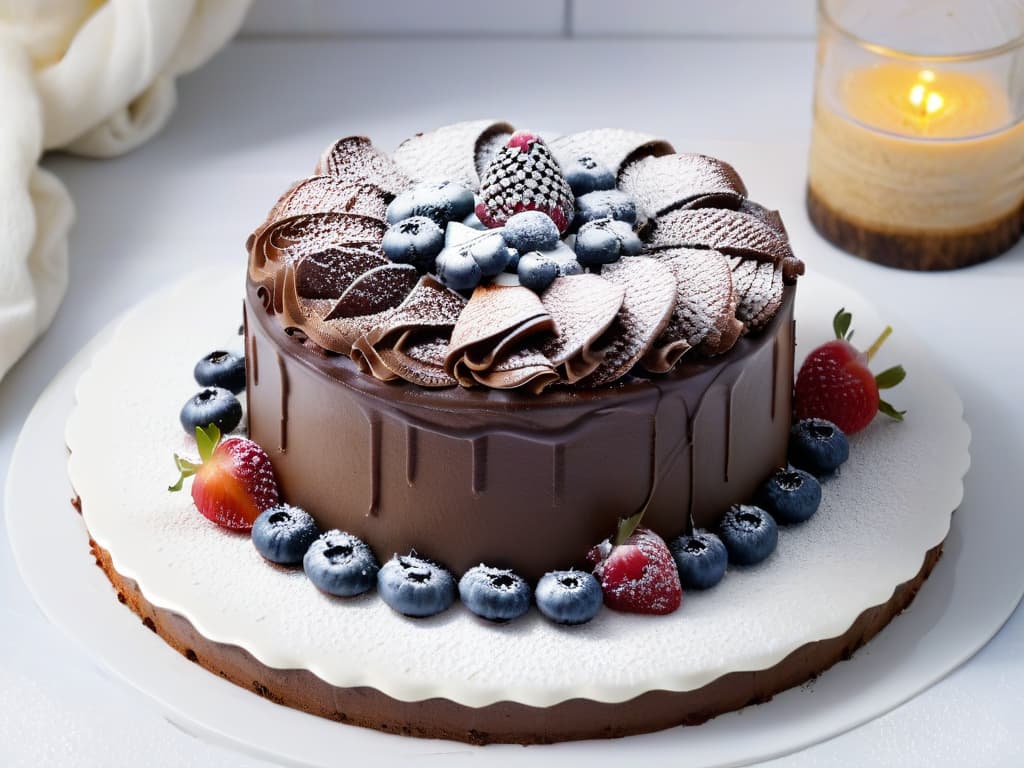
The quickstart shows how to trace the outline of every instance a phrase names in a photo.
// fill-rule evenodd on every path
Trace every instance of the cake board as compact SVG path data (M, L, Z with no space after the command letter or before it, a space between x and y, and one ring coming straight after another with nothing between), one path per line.
M136 618L117 604L101 573L91 566L80 521L66 507L67 488L49 483L49 502L38 497L38 473L51 464L39 458L49 450L54 467L64 460L58 435L71 400L70 388L86 361L84 352L50 387L31 416L17 448L8 489L8 515L12 539L22 571L44 610L114 671L158 700L182 726L228 742L244 743L257 752L306 764L328 764L339 749L401 755L472 751L461 745L407 740L345 727L277 707L185 663L151 634L139 631ZM946 544L946 555L912 608L851 662L837 666L815 684L783 694L768 705L721 717L699 728L678 729L612 743L581 743L530 749L531 760L546 755L563 761L574 756L599 764L628 746L628 755L668 760L682 748L695 764L732 764L781 754L833 735L886 711L938 679L981 646L1009 614L1019 597L1019 579L1005 590L977 590L986 581L985 566L995 561L991 549L978 550L971 568L961 567L980 538L999 541L1014 538L999 530L974 539L972 534L985 530L983 510L972 511L971 537L960 537L959 514ZM53 562L54 547L66 547L59 562L80 565L81 589L68 593L65 573L55 574L44 562ZM861 312L861 321L871 323L861 299L824 282L813 290ZM488 747L488 759L503 762L524 754L516 748ZM190 278L190 290L213 289L224 276L207 275ZM907 361L904 348L894 344L893 354ZM988 522L994 526L1014 524L994 517ZM232 327L233 312L228 310L224 327ZM955 396L955 421L959 424L959 403ZM812 325L801 317L801 327Z

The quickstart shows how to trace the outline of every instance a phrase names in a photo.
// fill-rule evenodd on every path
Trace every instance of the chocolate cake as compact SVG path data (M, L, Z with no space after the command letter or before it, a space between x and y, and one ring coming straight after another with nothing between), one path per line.
M588 552L630 518L666 539L717 526L732 505L745 502L786 459L792 416L797 260L778 214L751 201L737 171L718 159L678 152L664 140L628 131L598 130L545 140L501 122L478 121L415 136L389 156L363 137L343 138L327 149L312 175L289 188L251 237L243 308L248 433L270 457L282 500L309 511L319 528L353 533L382 559L415 550L461 576L481 564L513 572L532 585L553 570L589 571ZM673 616L645 616L605 609L586 626L564 626L532 608L508 625L484 621L462 601L441 615L413 620L375 593L343 599L318 593L302 570L267 565L247 536L208 524L177 494L141 509L82 449L102 433L87 406L69 429L73 482L98 504L83 509L94 555L125 603L186 658L273 701L336 720L402 734L467 741L535 743L622 736L693 723L770 698L845 659L907 606L941 554L941 536L875 563L879 579L839 576L830 589L806 575L843 564L839 549L861 564L877 554L861 532L892 514L874 503L842 516L831 499L830 527L787 533L789 553L736 571L705 595L692 594ZM197 446L161 421L138 452L163 467L168 441L183 451ZM93 371L79 390L84 402L109 401L109 384ZM532 211L551 220L516 230ZM874 457L871 472L892 471L883 457ZM174 388L160 382L161 400Z
M390 157L362 137L344 137L326 150L313 176L289 188L249 240L249 274L245 304L250 436L269 452L284 497L310 511L321 527L351 531L382 553L420 551L460 573L479 563L512 569L533 581L554 568L584 567L587 550L614 531L618 519L643 511L645 524L666 538L716 524L729 505L748 498L773 469L784 464L791 414L794 282L804 266L793 254L779 215L752 202L737 171L718 159L676 152L667 141L629 131L593 130L545 141L500 122L482 121L452 125L408 140ZM476 195L476 221L447 223L448 245L487 237L480 218L499 226L515 211L507 207L525 193L524 211L546 204L569 233L549 253L561 274L540 291L530 290L508 269L466 291L444 285L443 251L434 270L390 261L380 247L395 198L433 183L458 183ZM638 235L635 251L611 263L581 269L584 229L596 194L625 199L632 210L622 217ZM611 190L573 197L561 176L582 159L612 174Z

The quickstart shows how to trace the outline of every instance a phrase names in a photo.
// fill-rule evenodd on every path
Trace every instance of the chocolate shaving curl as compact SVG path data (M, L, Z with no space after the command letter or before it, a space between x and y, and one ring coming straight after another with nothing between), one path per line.
M521 286L509 285L483 285L476 288L454 327L445 366L446 371L464 386L474 386L498 363L506 359L506 352L520 348L520 342L536 334L555 331L555 324L534 292Z
M636 365L669 323L675 304L677 290L676 283L671 271L655 259L640 256L623 258L602 268L601 278L624 288L623 303L614 321L604 336L605 348L605 359L592 374L578 382L579 386L596 387L618 380Z
M593 129L560 137L550 143L551 149L558 161L563 164L583 156L591 156L609 168L617 176L622 169L644 157L666 155L673 153L675 148L666 141L652 135L633 131L617 129Z
M409 294L417 282L417 269L410 265L389 263L377 267L359 276L345 291L325 318L326 321L376 314L399 306Z
M509 135L515 129L506 122L490 120L480 120L451 124L429 132L418 134L399 145L394 154L395 166L404 174L415 181L454 181L475 191L480 189L480 173L478 169L477 158L483 148L488 146L492 139Z
M306 255L299 260L295 268L298 296L309 299L338 299L363 274L389 263L375 248L358 247L337 247Z
M730 350L743 331L743 324L735 318L736 309L731 266L726 257L718 251L701 249L670 249L658 253L659 262L671 270L677 285L675 304L669 323L641 361L644 368L653 373L665 373L675 366L684 354L693 348L710 357Z
M737 299L736 317L750 330L757 330L765 326L775 315L782 304L783 296L783 270L774 268L771 264L748 261L734 258L731 262Z
M303 214L333 212L358 214L384 222L387 206L393 196L373 184L348 182L335 176L314 176L299 181L292 185L269 212L266 222L257 231L257 235L269 226L282 219Z
M444 361L448 350L448 335L454 326L466 303L462 297L449 290L432 276L428 275L421 278L404 302L388 316L386 320L353 343L351 356L354 362L363 370L385 381L400 378L422 386L433 387L453 386L457 381L445 371Z
M595 348L599 340L615 319L623 303L625 289L593 274L581 274L557 278L540 297L544 308L555 322L558 334L543 343L540 350L559 374L562 381L572 384L593 373L604 360L607 350Z
M698 154L687 153L646 157L625 167L619 175L619 187L634 197L642 207L653 215L660 216L677 209L718 208L738 209L748 194L745 185L732 166L718 159Z
M349 184L373 184L393 197L408 189L412 182L407 176L400 171L391 157L377 149L367 137L351 136L339 139L325 150L316 167L315 174L334 176Z
M736 256L781 266L784 260L795 258L787 239L762 221L750 215L731 210L717 209L676 210L658 219L645 248L650 251L668 248L707 248L717 250L728 256Z

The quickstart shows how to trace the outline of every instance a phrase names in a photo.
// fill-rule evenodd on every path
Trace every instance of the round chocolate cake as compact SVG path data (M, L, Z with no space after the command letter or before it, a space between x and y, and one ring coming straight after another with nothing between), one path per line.
M613 533L618 520L643 512L643 524L666 538L715 525L731 504L748 499L774 468L784 465L791 418L794 281L804 266L793 256L779 215L751 202L736 170L714 157L678 153L664 140L624 130L594 130L550 140L493 121L455 124L408 140L390 157L361 137L343 138L326 150L313 176L288 189L251 238L246 313L250 436L269 452L284 498L309 510L321 527L351 531L383 556L416 550L460 573L479 563L513 569L533 582L550 569L585 566L588 549ZM440 251L388 248L416 216L444 233ZM542 214L549 233L519 226L531 213ZM473 193L464 203L451 189ZM466 263L478 273L466 284Z

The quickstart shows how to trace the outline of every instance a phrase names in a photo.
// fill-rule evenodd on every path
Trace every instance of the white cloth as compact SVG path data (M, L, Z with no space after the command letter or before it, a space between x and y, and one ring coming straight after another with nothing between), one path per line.
M61 148L84 155L107 157L129 151L154 135L163 125L175 106L174 78L201 65L235 33L245 15L248 0L0 0L0 242L0 379L53 319L67 285L68 263L67 235L73 218L73 205L65 189L53 175L36 167L43 150Z

